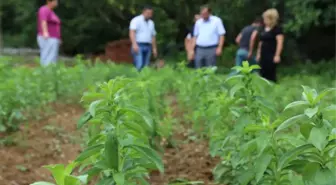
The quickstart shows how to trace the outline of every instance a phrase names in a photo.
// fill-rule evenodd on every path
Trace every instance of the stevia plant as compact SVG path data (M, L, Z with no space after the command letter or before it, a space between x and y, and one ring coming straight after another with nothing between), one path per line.
M125 93L128 87L134 85L130 79L122 78L116 78L107 83L101 84L97 92L86 93L83 97L84 102L90 103L88 110L79 123L80 128L84 124L89 124L91 133L87 148L79 156L75 161L83 165L82 168L88 170L82 174L88 174L89 180L98 175L100 180L98 184L114 184L118 185L129 184L149 184L146 180L149 171L157 169L163 173L163 164L157 152L150 147L150 140L153 130L153 120L149 114L140 108L133 106L127 101L129 97Z
M244 127L242 131L247 134L253 135L255 138L249 141L235 149L236 153L228 152L230 148L224 147L229 155L222 163L218 165L214 171L215 177L219 182L238 184L266 184L264 185L309 184L313 185L322 184L331 184L335 183L335 152L336 144L334 138L334 134L328 120L323 119L323 112L332 110L334 106L330 106L324 109L321 105L321 99L329 92L333 91L333 89L328 89L319 94L314 90L304 86L303 96L305 101L294 102L285 107L288 109L299 106L308 106L305 110L304 114L294 116L282 122L280 118L273 121L267 116L263 116L261 124L249 124ZM291 132L283 132L283 130L295 125L300 122L300 128L301 136ZM239 137L233 138L229 138L224 141L227 143L238 143Z

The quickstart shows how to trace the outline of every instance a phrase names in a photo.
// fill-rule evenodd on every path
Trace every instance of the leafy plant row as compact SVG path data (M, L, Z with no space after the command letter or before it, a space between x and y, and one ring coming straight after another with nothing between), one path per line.
M65 167L61 165L46 166L51 170L57 185L85 184L91 181L97 184L148 184L148 176L151 171L156 170L163 172L163 165L159 153L160 149L160 142L162 138L172 138L173 128L178 126L179 120L191 125L195 133L201 138L209 139L211 155L222 157L222 161L214 170L214 175L216 182L224 184L319 184L329 184L334 182L335 166L335 106L328 101L334 100L332 93L334 89L330 88L318 93L313 89L303 85L302 100L289 103L297 98L300 91L289 85L292 81L281 87L271 84L250 71L259 67L244 63L243 67L236 67L240 75L227 78L222 75L217 75L215 67L196 71L187 70L183 64L174 69L168 67L158 71L146 70L129 78L119 77L90 88L84 95L82 100L88 111L84 114L79 122L79 127L88 126L87 148L82 152L74 162ZM183 117L174 117L167 96L172 96L176 98L180 109L184 111ZM33 185L45 185L51 183L39 182ZM74 171L79 171L79 176L75 175ZM299 77L295 83L300 81Z

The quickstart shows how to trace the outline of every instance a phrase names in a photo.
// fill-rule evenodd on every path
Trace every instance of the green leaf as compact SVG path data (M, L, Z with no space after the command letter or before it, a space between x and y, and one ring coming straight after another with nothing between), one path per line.
M273 156L268 154L264 154L259 157L259 158L256 162L256 179L257 183L261 180L264 175L265 172L270 163L271 163Z
M109 167L114 170L117 171L119 170L119 147L118 138L113 134L115 133L110 133L107 140L105 144L105 158L107 162Z
M294 102L293 102L289 104L285 107L284 111L288 109L296 107L305 105L309 105L309 102L305 101L296 101Z
M64 175L70 175L75 167L76 167L77 164L74 162L70 162L72 163L68 164L64 171Z
M64 185L64 180L65 176L64 172L65 170L64 165L60 164L56 164L58 165L52 165L44 166L44 168L48 169L52 174L52 175L55 180L57 185Z
M305 114L302 114L295 116L288 119L281 124L280 125L276 130L275 132L278 132L292 126L293 125L297 122L303 120L307 118Z
M123 110L132 112L142 117L145 122L146 123L148 128L147 130L153 131L153 119L151 115L147 112L143 110L138 107L136 107L131 105L127 105L122 108Z
M243 75L235 75L233 76L232 76L228 78L224 81L224 83L228 83L229 81L236 80L240 79L244 77Z
M302 124L300 127L300 131L303 136L307 139L309 138L311 131L314 126L312 124L306 123L307 124Z
M267 128L261 125L254 124L251 124L247 125L244 129L245 132L253 132L264 131L268 130Z
M164 171L164 166L160 156L158 155L156 151L150 148L146 147L133 145L134 146L129 146L134 149L143 155L149 160L155 164L159 171L163 173Z
M77 124L77 128L82 128L89 120L93 118L91 114L89 113L91 112L87 112L82 115L81 116Z
M97 100L93 102L92 102L89 107L89 111L92 117L95 117L97 110L96 110L98 105L102 102L104 101L102 100Z
M81 182L85 184L89 183L88 182L88 175L83 175L75 177Z
M75 161L77 162L81 162L94 155L99 153L104 147L104 144L97 144L99 145L95 145L90 147L86 149L79 155Z
M315 147L311 144L306 144L293 149L287 152L282 155L279 161L278 167L278 171L279 171L287 166L292 160L296 160L294 159L303 152L309 149L311 149Z
M319 103L325 96L334 91L336 91L336 88L328 88L324 90L315 98L314 103L315 104Z
M238 180L240 184L241 185L248 185L250 181L254 178L255 174L252 170L248 170L250 171L241 172L243 173L238 176Z
M64 185L81 185L80 180L73 176L66 176L64 181Z
M36 182L29 185L56 185L54 184L49 182L39 181L41 182Z
M237 92L241 89L245 88L244 87L244 86L240 84L236 84L233 88L230 89L230 97L234 97L236 93Z
M124 185L125 183L125 178L124 174L120 173L116 173L112 175L114 176L113 177L117 185Z
M326 146L328 143L327 136L328 138L328 130L322 127L323 128L319 128L316 127L312 128L309 139L307 140L311 143L320 151L324 151L323 150Z
M81 100L83 102L88 103L98 100L105 98L105 95L102 93L84 93L84 94Z
M327 112L331 112L335 113L336 111L336 105L331 105L323 109L323 113L324 111Z
M318 107L314 107L316 108L307 108L305 111L305 115L306 115L310 118L311 118L316 115L316 114L318 111Z

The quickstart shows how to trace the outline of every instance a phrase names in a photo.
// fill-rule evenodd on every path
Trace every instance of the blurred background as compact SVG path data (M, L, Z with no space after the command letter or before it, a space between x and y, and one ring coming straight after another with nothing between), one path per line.
M159 50L168 50L167 55L183 58L183 54L178 55L179 50L174 49L176 45L183 45L187 29L191 27L194 14L199 12L199 7L206 2L211 5L214 13L222 18L227 31L225 52L222 57L221 65L232 66L234 56L236 51L234 39L244 26L251 23L257 15L261 15L267 8L274 7L279 10L281 17L281 23L284 28L286 39L283 63L290 64L309 60L313 62L333 59L335 55L335 0L329 0L233 0L212 0L208 1L200 0L124 0L120 1L110 0L61 0L60 5L56 10L62 21L62 28L63 44L61 49L62 55L73 56L77 54L92 55L98 55L104 52L107 43L127 38L129 22L132 17L140 13L143 5L148 4L153 6L155 11L154 19L158 35ZM46 0L0 0L0 48L37 48L36 39L36 15L38 9Z

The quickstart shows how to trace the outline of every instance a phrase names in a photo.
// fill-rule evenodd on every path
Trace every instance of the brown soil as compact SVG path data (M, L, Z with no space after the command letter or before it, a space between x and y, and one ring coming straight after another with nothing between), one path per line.
M50 174L46 169L42 168L43 165L54 164L66 164L70 161L76 158L81 149L80 144L80 135L76 128L76 123L78 119L83 112L83 109L77 105L54 104L52 107L55 113L47 118L37 121L31 121L20 129L20 131L11 136L17 141L14 146L8 146L0 147L0 185L28 185L33 182L38 181L52 181ZM165 185L172 181L179 179L183 179L191 181L202 181L207 185L211 185L213 179L211 171L218 162L218 159L211 159L207 142L202 141L196 142L187 141L183 143L179 144L177 148L169 148L165 149L165 153L163 158L165 166L165 171L164 175L154 172L151 175L150 184L155 185ZM187 135L182 133L176 134L174 138L183 141L188 140Z
M219 162L218 159L212 159L208 152L209 151L208 146L206 142L192 142L190 143L182 144L177 147L179 148L171 148L165 150L164 159L165 171L164 176L157 172L153 172L150 179L151 185L165 185L169 183L178 179L182 179L190 181L203 181L207 185L212 185L213 179L212 170L215 166Z
M49 173L41 166L49 164L56 164L60 163L65 164L74 159L80 151L79 139L80 140L79 134L76 130L76 121L83 111L82 108L76 105L54 104L52 106L55 112L55 114L39 121L32 121L28 123L28 126L23 126L20 131L11 136L17 141L13 146L0 147L0 154L1 158L0 163L0 185L28 185L33 182L43 180L48 181L52 181Z

